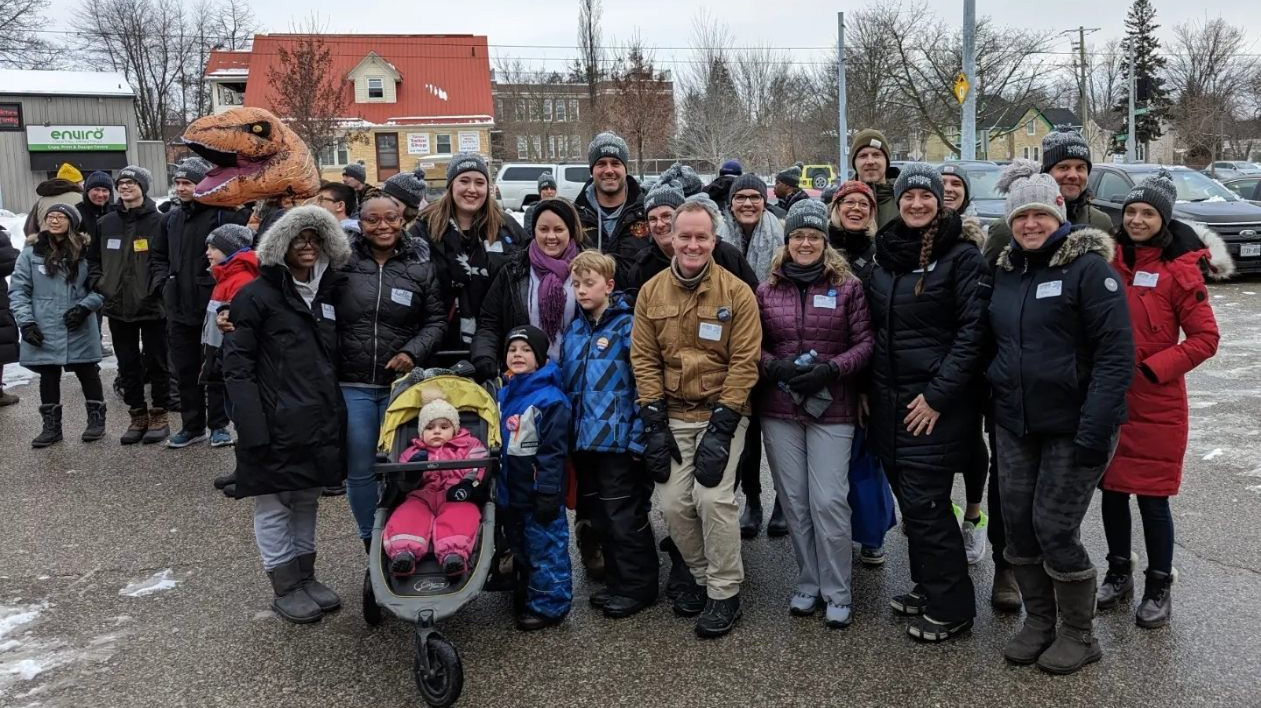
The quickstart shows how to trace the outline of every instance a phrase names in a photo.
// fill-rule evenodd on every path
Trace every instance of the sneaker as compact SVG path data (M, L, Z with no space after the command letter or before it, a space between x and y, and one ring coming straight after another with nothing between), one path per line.
M921 615L927 603L927 598L923 595L913 590L913 591L893 597L890 602L892 609L899 614L908 616Z
M166 441L166 447L174 449L180 449L207 440L207 435L205 431L193 432L186 429L182 429L177 433Z
M701 614L706 608L708 603L707 592L707 586L694 584L678 595L673 602L673 610L676 615L682 617L691 617Z
M940 643L954 638L970 629L973 624L973 620L969 619L956 622L941 622L933 619L927 615L923 615L912 621L907 630L909 635L917 640L928 643Z
M816 596L796 591L790 600L790 605L789 610L791 615L801 617L806 617L814 615L820 604L820 599Z
M214 448L234 446L235 443L230 432L225 428L219 428L213 430L210 435L210 446Z
M390 560L390 570L391 574L397 577L406 577L411 575L415 572L416 564L416 558L410 551L403 551Z
M324 487L321 494L325 497L334 497L346 495L346 487L344 483L337 485Z
M848 605L837 605L830 602L826 605L825 618L825 625L830 628L838 629L842 629L849 626L852 621L852 606Z
M964 520L964 510L958 505L952 502L952 509L957 522L961 525Z
M860 551L860 561L864 566L873 567L879 567L884 565L886 561L886 554L883 547L870 548L866 547L862 547Z
M988 521L987 515L982 511L977 521L964 520L962 526L963 541L968 564L972 565L977 563L984 557L987 546L986 532Z
M722 600L708 600L704 609L697 621L695 627L696 634L701 638L717 638L729 633L741 616L741 609L740 596L738 595Z

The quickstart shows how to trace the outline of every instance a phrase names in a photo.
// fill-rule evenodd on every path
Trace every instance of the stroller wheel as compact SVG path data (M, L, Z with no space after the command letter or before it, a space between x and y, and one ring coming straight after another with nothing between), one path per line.
M437 708L447 708L455 703L461 695L463 682L462 663L458 651L452 643L436 632L418 626L415 637L415 652L413 666L415 681L424 701L430 706Z
M375 595L372 588L371 579L369 572L365 571L362 596L362 608L363 618L366 624L373 627L380 625L383 620L383 614L375 599Z

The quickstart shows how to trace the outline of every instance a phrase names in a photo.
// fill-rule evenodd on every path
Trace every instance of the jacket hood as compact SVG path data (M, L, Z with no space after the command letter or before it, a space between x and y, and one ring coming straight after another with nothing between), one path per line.
M211 267L212 273L217 282L234 272L252 271L257 274L259 267L257 256L253 250L247 250L243 249L228 256L226 260Z
M545 388L552 387L563 390L561 371L556 362L550 360L543 367L532 373L528 374L511 376L507 383L508 394L515 397L528 395Z
M1215 280L1226 280L1235 274L1236 270L1235 264L1223 239L1206 225L1198 223L1186 223L1204 245L1208 252L1209 276ZM1184 223L1176 220L1170 224Z
M1094 252L1103 257L1108 263L1112 262L1116 247L1115 241L1109 234L1092 227L1085 226L1072 229L1052 256L1048 265L1052 267L1062 267L1088 253ZM997 266L1008 271L1016 270L1011 258L1013 247L1009 243L1003 250L997 261Z
M151 213L156 213L158 209L155 201L146 195L141 206L129 209L125 205L121 198L113 203L113 208L122 219L135 218L139 218Z
M43 197L50 197L72 192L79 193L83 191L78 185L63 178L57 178L41 182L36 189L37 195Z
M978 218L971 216L963 216L962 221L961 240L973 243L983 250L987 237Z
M348 239L335 218L326 210L317 206L309 205L291 208L266 231L256 249L259 263L264 266L283 265L286 253L292 240L305 230L313 230L319 238L322 253L328 256L331 268L341 268L350 258L350 247Z

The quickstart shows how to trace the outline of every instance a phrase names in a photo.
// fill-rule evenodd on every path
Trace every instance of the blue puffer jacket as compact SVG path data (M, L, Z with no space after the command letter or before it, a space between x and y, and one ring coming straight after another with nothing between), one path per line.
M574 450L620 453L628 452L639 453L643 450L636 397L636 388L630 361L630 344L633 319L633 304L623 293L614 293L609 306L594 327L586 316L577 316L570 325L562 342L561 362L566 390L572 405Z
M518 509L532 508L534 493L563 494L565 490L565 463L569 449L570 405L563 391L560 370L555 363L550 362L536 372L512 377L498 393L501 432L503 440L497 497L497 504Z
M49 235L41 231L19 254L11 280L11 308L18 327L30 323L38 324L44 338L43 346L35 347L25 340L20 344L20 363L25 366L95 363L102 360L101 338L96 315L89 315L78 329L68 330L63 319L66 312L76 305L81 305L94 313L101 309L105 299L94 287L100 271L87 258L85 245L72 277L68 278L65 270L58 270L54 276L49 274L45 259L50 254ZM84 239L82 235L76 234L72 238Z

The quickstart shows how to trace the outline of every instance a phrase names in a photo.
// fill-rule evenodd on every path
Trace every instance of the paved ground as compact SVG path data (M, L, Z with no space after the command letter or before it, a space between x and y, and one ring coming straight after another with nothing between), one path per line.
M908 587L904 539L896 530L888 538L890 562L883 570L855 570L856 622L846 631L829 631L817 620L790 619L785 607L795 571L787 541L762 538L744 545L748 579L744 619L733 636L704 644L663 604L631 620L609 622L586 608L587 583L578 575L576 608L564 626L528 636L512 630L506 596L485 594L443 627L464 653L467 683L462 706L808 706L829 705L1000 706L1261 706L1261 461L1261 281L1212 288L1225 337L1218 358L1192 376L1192 431L1183 493L1173 503L1179 538L1174 623L1164 630L1141 631L1125 611L1103 617L1097 624L1105 660L1073 677L1055 678L1003 664L1000 648L1018 626L1018 618L995 616L988 607L989 562L972 569L981 610L973 633L945 647L916 646L887 607L887 597ZM231 465L231 452L214 450L123 449L114 442L67 442L45 451L31 451L26 442L37 433L36 390L25 384L20 405L0 412L0 706L406 706L420 703L410 677L410 626L395 620L371 630L361 621L359 591L363 562L344 498L323 505L320 534L322 575L347 598L344 611L314 627L293 627L268 611L270 593L253 545L249 503L229 501L212 491L208 480ZM67 378L67 431L76 433L84 421L75 383ZM1105 552L1096 512L1082 533L1097 561ZM126 426L122 404L111 399L110 426L115 435Z

